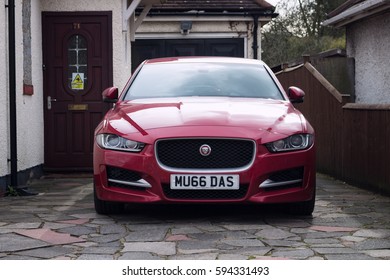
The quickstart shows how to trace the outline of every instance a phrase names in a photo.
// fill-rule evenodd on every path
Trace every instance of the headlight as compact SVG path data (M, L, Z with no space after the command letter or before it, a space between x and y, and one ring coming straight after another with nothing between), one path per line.
M265 144L265 145L270 152L283 152L290 151L303 150L309 148L313 143L313 135L309 134L297 134L286 138L269 143Z
M113 150L116 150L132 152L141 152L145 145L144 143L139 142L127 139L114 134L100 134L96 136L96 140L98 144L101 148Z

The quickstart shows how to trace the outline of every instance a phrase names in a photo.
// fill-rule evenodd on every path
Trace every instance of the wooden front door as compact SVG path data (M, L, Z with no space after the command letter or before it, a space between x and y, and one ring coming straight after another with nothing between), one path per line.
M44 12L42 17L43 31L44 112L45 129L44 133L45 159L44 165L47 170L61 170L65 171L88 170L92 169L93 135L94 129L108 109L108 105L102 102L101 94L104 89L112 85L112 19L111 12L100 12L66 13Z

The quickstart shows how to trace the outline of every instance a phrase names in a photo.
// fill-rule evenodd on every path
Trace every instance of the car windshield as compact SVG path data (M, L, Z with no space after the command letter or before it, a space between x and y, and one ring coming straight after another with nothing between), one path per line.
M173 63L145 64L134 79L125 96L125 100L144 98L178 97L189 96L215 96L238 97L261 98L283 100L283 96L272 78L264 67L260 65L252 65L232 63L208 63L192 62L190 63Z

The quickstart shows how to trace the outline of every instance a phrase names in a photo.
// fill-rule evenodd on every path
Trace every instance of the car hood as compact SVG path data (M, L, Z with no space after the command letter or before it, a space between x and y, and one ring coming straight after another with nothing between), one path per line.
M289 134L293 131L303 131L301 114L287 101L282 101L258 99L218 97L214 98L206 98L195 97L191 98L157 99L150 100L145 99L120 103L112 112L108 119L112 127L124 134L130 133L128 124L142 133L147 133L148 130L160 128L177 127L207 127L211 126L216 127L236 127L253 129L284 134Z
M258 132L263 131L270 133L289 135L301 132L305 130L304 118L288 101L263 99L245 98L213 97L185 97L181 98L141 99L133 101L124 101L117 104L115 108L108 113L106 117L106 126L111 130L116 131L123 135L139 132L144 135L150 134L153 130L179 127L183 127L195 129L195 127L203 127L219 129L244 129Z

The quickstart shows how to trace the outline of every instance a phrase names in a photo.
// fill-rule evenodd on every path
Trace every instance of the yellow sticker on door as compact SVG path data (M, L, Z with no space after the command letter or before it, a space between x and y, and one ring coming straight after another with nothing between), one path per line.
M72 79L71 86L72 90L84 90L84 73L72 73Z

